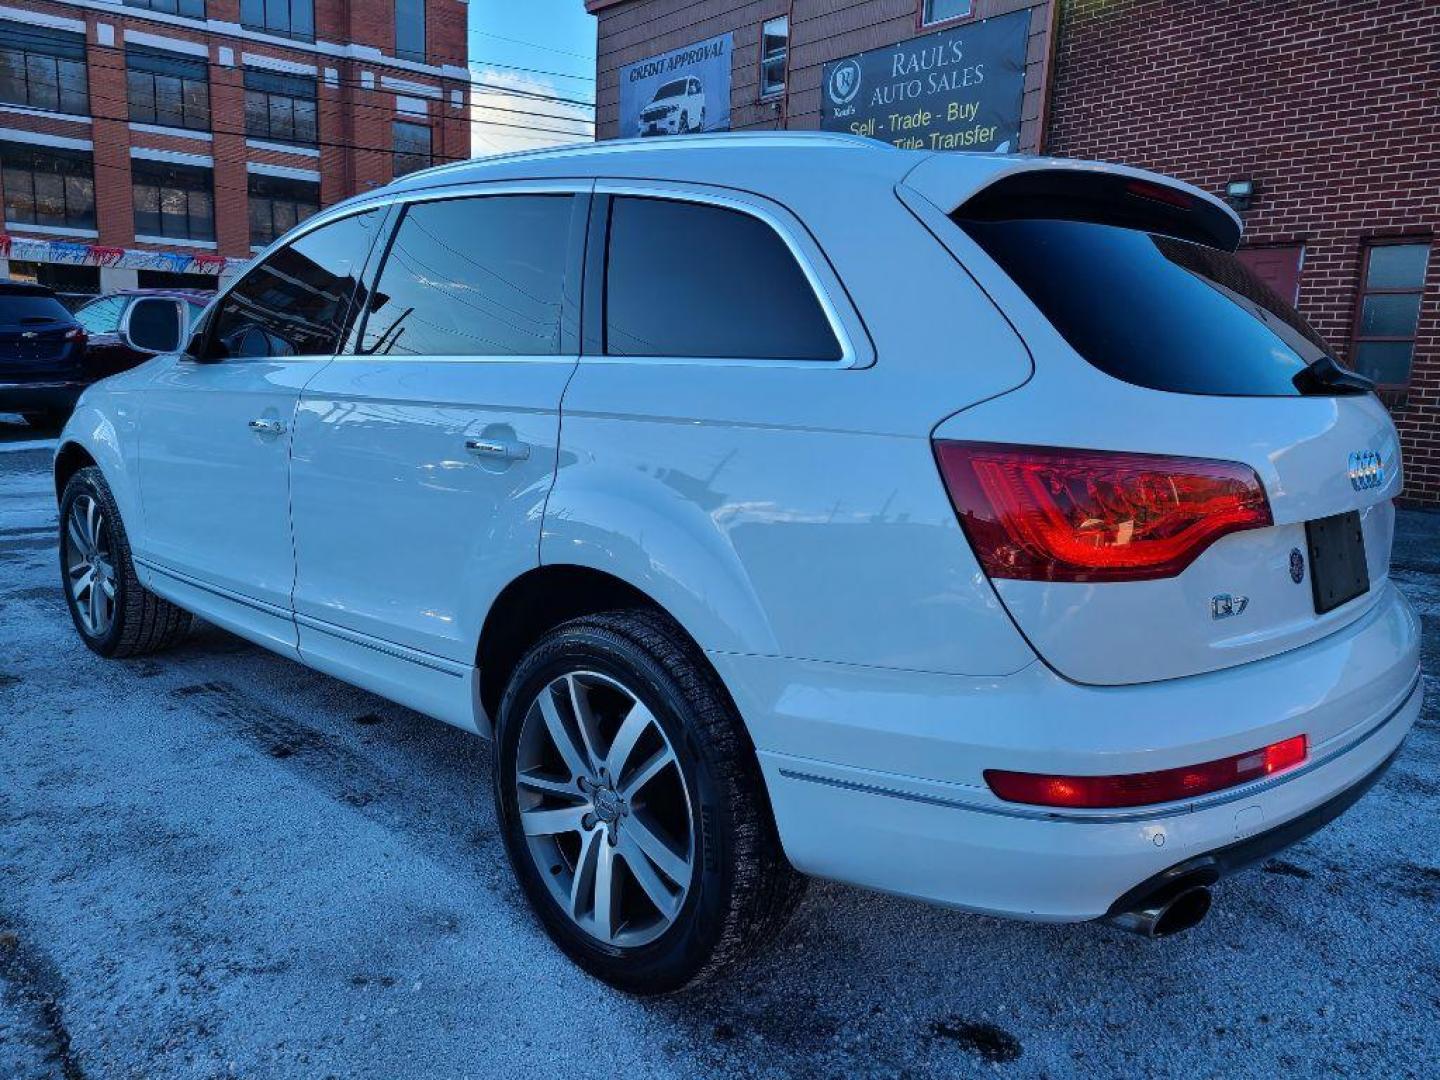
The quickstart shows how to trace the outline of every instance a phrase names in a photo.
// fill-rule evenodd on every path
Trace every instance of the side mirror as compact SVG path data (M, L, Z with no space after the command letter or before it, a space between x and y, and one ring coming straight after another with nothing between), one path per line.
M123 336L127 345L137 351L155 354L178 351L181 346L181 331L182 325L180 307L176 301L160 298L142 298L133 303L124 321Z

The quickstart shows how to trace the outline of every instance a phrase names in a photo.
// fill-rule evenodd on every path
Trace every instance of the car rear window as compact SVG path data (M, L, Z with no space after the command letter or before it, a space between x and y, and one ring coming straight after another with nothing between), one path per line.
M958 222L1030 298L1066 341L1093 366L1126 382L1158 390L1205 395L1258 396L1299 396L1295 376L1330 350L1291 305L1253 275L1233 254L1197 243L1132 228L1081 221L1034 218L982 221L957 218Z
M32 322L71 322L73 317L60 301L51 295L23 294L0 294L0 323L8 325L20 325Z

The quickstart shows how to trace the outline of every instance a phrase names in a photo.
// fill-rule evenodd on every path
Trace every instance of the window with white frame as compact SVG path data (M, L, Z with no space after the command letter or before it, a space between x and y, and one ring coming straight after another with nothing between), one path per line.
M210 126L210 104L207 59L158 49L129 45L126 49L126 73L130 120L134 122L195 130L208 130Z
M83 115L89 112L88 80L86 67L84 35L0 19L0 102L41 110Z
M288 75L247 69L244 74L246 135L250 137L277 142L313 146L317 144L317 83L314 77Z
M0 166L3 170L5 223L11 224L83 229L94 229L96 225L93 158L91 152L51 148L22 143L0 143Z
M760 97L769 97L783 94L785 89L788 45L788 17L784 16L763 22L761 34L760 68Z
M973 10L973 0L925 0L922 8L924 24L938 23L971 15Z
M213 171L208 168L144 159L135 159L131 161L135 232L141 237L151 236L182 240L214 241L214 222Z

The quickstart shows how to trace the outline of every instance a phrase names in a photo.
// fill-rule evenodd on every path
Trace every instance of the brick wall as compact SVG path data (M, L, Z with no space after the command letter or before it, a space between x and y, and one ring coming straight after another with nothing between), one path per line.
M1045 150L1056 154L1122 162L1170 173L1218 194L1231 179L1252 178L1259 194L1245 217L1246 244L1304 244L1299 299L1300 309L1342 356L1348 356L1366 240L1398 236L1431 239L1440 229L1440 3L1427 0L1062 0ZM1391 402L1406 459L1406 498L1440 506L1440 250L1432 252L1410 389Z

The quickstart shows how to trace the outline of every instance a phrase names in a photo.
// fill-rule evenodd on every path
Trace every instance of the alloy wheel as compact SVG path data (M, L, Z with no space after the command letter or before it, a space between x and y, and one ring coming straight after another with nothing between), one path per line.
M696 841L692 800L680 762L669 739L650 709L619 681L593 671L577 671L555 678L542 689L524 716L518 742L514 783L521 827L532 858L553 899L577 927L603 944L620 947L640 946L659 938L678 918L694 877Z
M67 588L86 632L95 637L103 637L109 630L114 620L117 585L112 549L103 511L97 501L88 494L81 494L71 503L64 534L64 558Z

